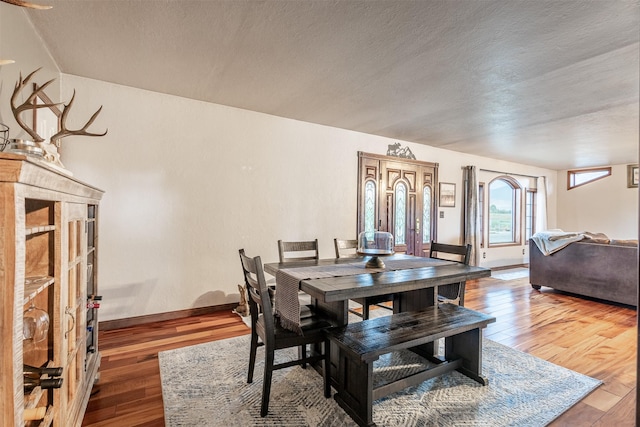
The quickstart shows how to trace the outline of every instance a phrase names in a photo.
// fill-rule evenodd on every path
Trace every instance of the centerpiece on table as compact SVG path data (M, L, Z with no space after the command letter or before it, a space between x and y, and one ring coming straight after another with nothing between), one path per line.
M392 233L381 231L366 231L360 233L358 237L358 242L357 253L366 256L371 256L366 265L367 268L385 268L385 265L381 258L382 257L392 255L394 254L394 239Z

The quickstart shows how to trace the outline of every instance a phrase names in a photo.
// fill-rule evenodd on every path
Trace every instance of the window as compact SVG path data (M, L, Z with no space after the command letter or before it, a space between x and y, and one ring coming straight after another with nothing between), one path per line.
M518 220L519 203L520 195L520 188L517 182L513 179L509 177L500 177L489 183L489 207L488 212L489 234L489 245L515 243L517 242L519 225Z
M536 198L536 190L530 189L526 191L525 207L525 239L527 243L531 237L535 232L535 216L536 204L535 206Z
M611 175L611 167L607 167L605 168L595 168L579 170L569 170L567 178L568 179L567 188L568 190L593 182Z
M376 185L374 181L368 180L365 184L364 222L365 227L364 228L366 233L373 233L376 229L375 221L376 205Z
M431 242L431 206L432 194L430 185L423 188L423 225L422 223L423 231L423 243L428 244Z
M405 229L406 231L406 200L407 188L405 184L401 182L399 182L396 187L395 196L395 224L394 228L395 232L394 236L396 245L403 245L407 243Z
M480 247L485 247L484 234L484 213L485 205L484 200L485 194L484 196L485 184L480 182L478 192L478 219L480 238Z

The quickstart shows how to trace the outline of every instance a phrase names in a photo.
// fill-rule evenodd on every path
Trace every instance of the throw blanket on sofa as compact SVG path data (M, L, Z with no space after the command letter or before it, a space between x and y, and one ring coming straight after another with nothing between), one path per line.
M546 256L558 251L565 247L571 243L585 239L583 233L571 232L565 232L558 229L556 230L549 230L535 233L531 238L536 244L542 253Z
M562 249L571 243L583 240L588 240L594 243L609 243L610 241L608 237L603 233L579 232L568 232L558 229L553 229L546 231L535 233L531 238L543 254L547 256Z

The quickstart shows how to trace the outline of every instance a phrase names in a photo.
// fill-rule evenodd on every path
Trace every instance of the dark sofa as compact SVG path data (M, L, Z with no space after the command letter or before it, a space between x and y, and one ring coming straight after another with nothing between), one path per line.
M574 242L548 256L544 256L532 239L530 245L530 283L534 289L539 289L543 286L581 295L624 304L637 307L638 277L638 247L627 242L618 244L614 241L608 244L604 244L588 242Z

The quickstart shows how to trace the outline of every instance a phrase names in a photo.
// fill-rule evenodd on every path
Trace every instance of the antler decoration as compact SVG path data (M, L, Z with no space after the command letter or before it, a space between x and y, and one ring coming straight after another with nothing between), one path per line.
M59 140L67 136L77 135L88 136L103 136L107 134L108 129L103 133L92 133L87 131L87 129L95 120L102 110L102 106L94 113L84 126L77 130L70 130L66 128L66 119L71 108L75 97L75 89L74 92L69 103L63 106L63 110L58 120L59 127L60 131L52 136L51 137L51 142L59 146Z
M44 10L51 9L52 7L53 6L45 5L41 5L28 2L20 0L0 0L6 3L14 5L33 9Z
M21 91L31 79L36 72L40 70L40 67L27 76L23 81L21 72L20 74L19 81L17 82L11 98L11 103L12 111L17 123L33 138L34 142L42 142L45 140L37 134L37 132L22 121L20 114L25 111L32 111L38 108L48 108L55 107L63 103L48 103L38 104L36 100L38 95L54 81L55 79L50 80L40 86L36 85L33 91L21 105L16 106L16 100Z
M18 96L22 90L30 81L34 74L41 69L38 68L23 79L21 73L11 98L11 105L14 116L18 124L32 137L35 142L43 142L44 140L35 130L31 128L21 119L20 114L25 111L32 111L39 108L48 108L57 107L63 105L62 112L58 118L58 127L59 131L50 138L50 142L59 146L59 140L68 136L103 136L107 134L108 129L103 133L93 133L86 130L95 120L102 110L102 106L94 113L84 126L76 130L71 130L66 127L66 121L74 101L75 97L75 90L68 104L58 103L37 103L37 96L44 95L44 91L55 79L50 80L40 86L34 83L34 90L21 105L16 105ZM48 99L48 97L43 96L42 99Z

